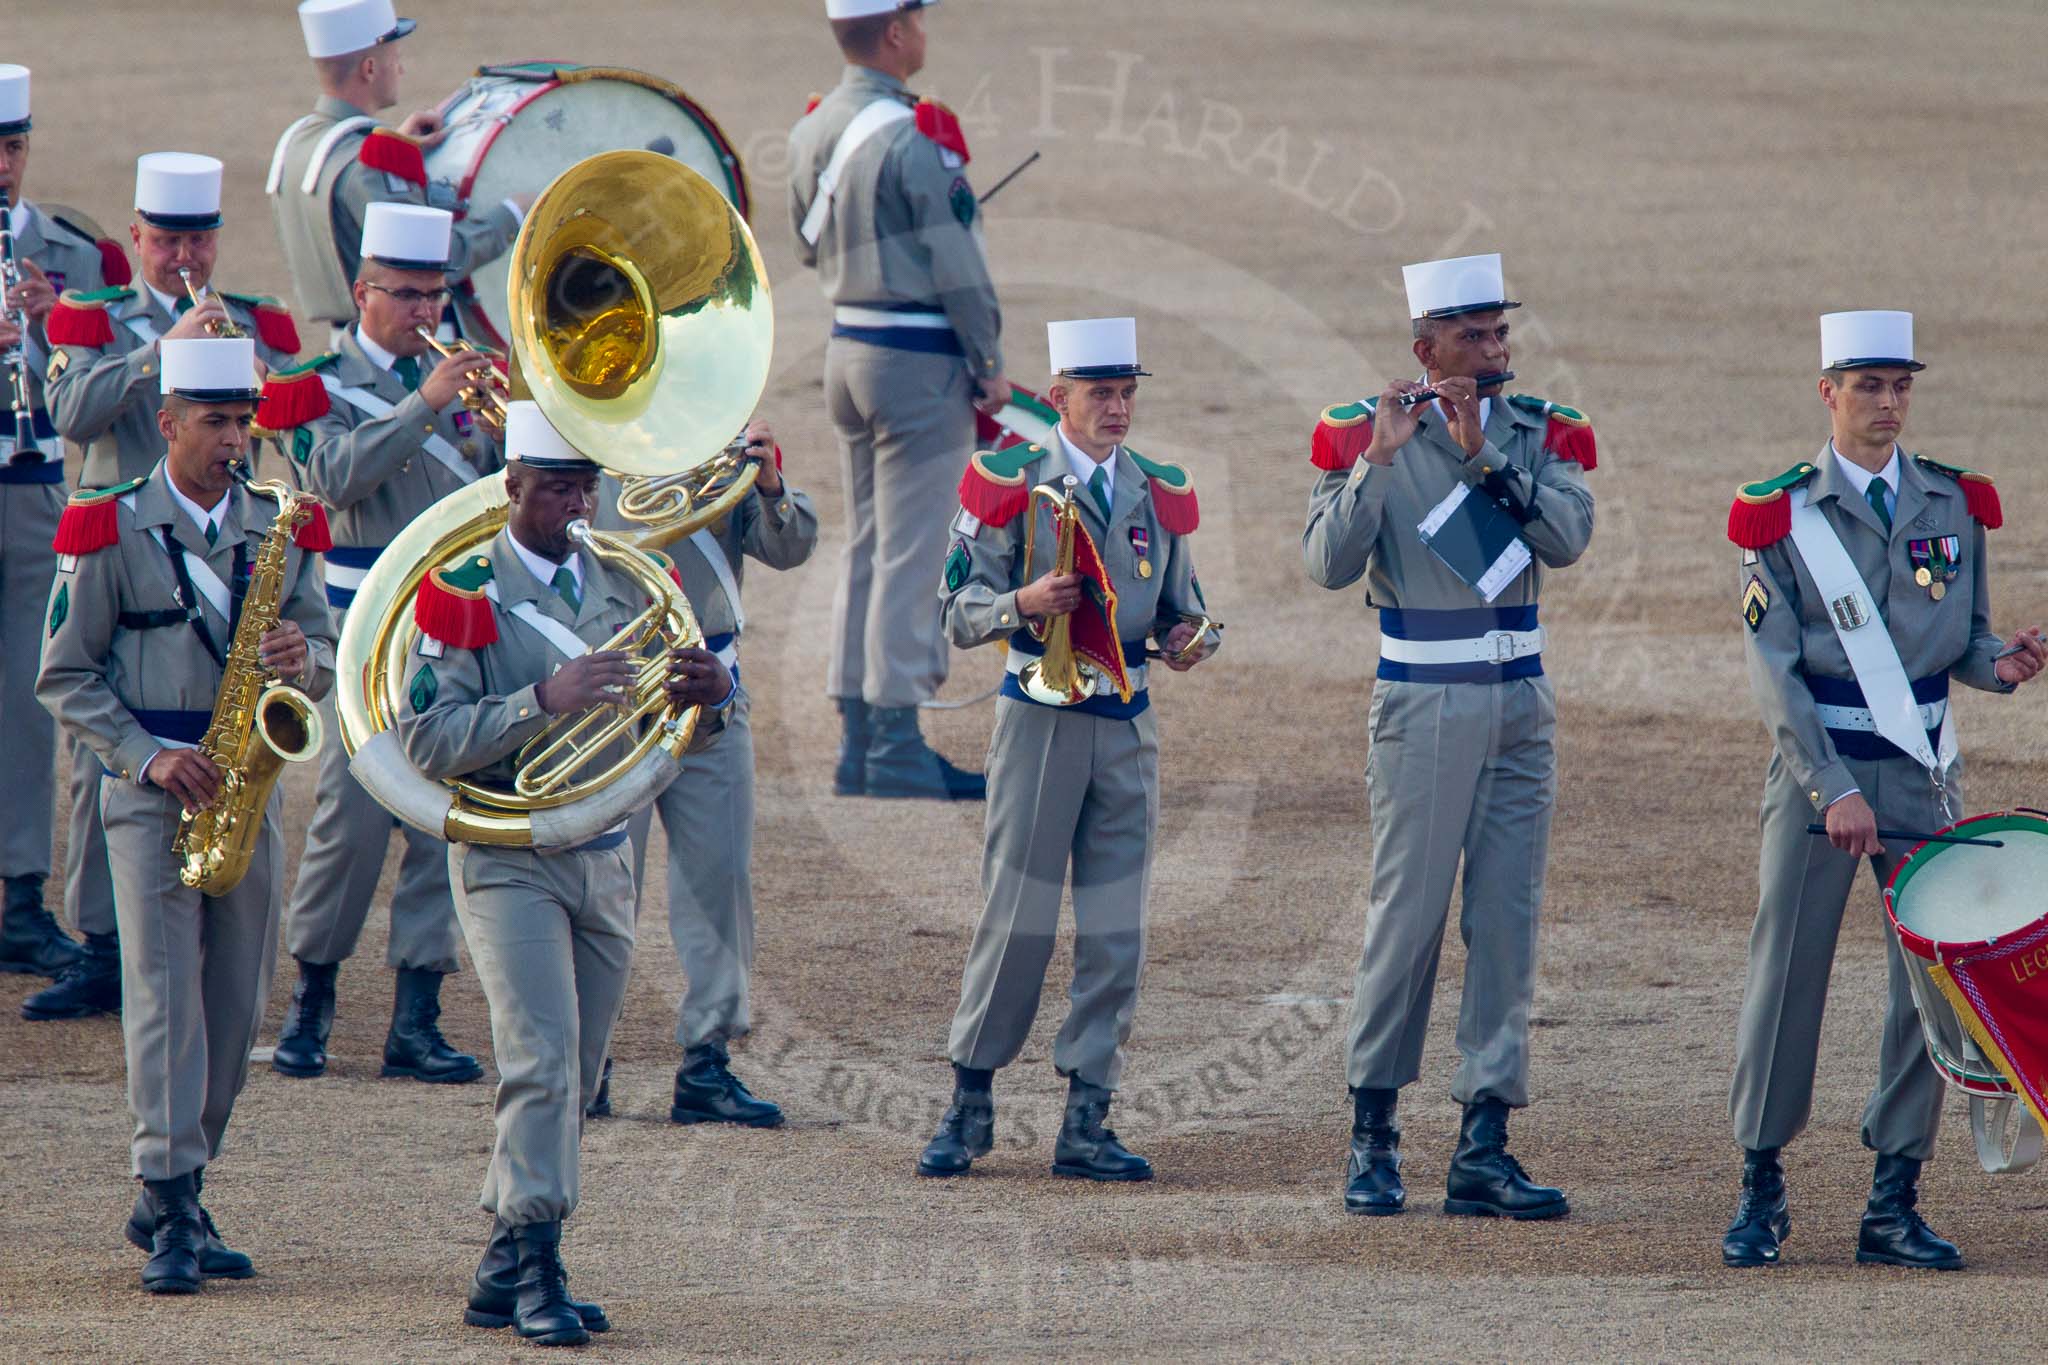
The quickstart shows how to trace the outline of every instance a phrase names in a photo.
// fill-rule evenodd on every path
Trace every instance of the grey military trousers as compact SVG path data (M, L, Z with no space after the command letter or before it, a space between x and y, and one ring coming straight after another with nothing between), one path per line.
M337 963L353 955L374 898L395 820L369 795L349 772L331 695L319 703L326 730L316 787L315 806L285 923L285 945L294 958L311 963ZM404 841L398 882L391 903L387 963L394 969L419 969L442 973L455 972L460 931L455 916L446 842L400 822L397 829Z
M1767 778L1761 815L1760 896L1749 944L1747 977L1738 1031L1730 1110L1736 1141L1750 1150L1781 1148L1805 1130L1810 1114L1827 987L1842 919L1862 860L1836 850L1826 838L1806 832L1819 817L1799 784L1774 754ZM1861 1137L1865 1146L1879 1153L1924 1160L1933 1154L1945 1085L1925 1053L1924 1038L1901 949L1887 928L1888 995L1879 1054L1878 1079L1864 1110ZM1909 758L1845 762L1881 827L1934 830L1947 823L1927 772ZM1872 862L1875 884L1867 911L1881 917L1881 889L1908 849L1892 843ZM1950 799L1960 813L1960 762L1949 773Z
M848 512L848 536L833 604L833 646L827 694L884 707L910 707L932 697L947 678L950 659L934 589L944 558L951 521L958 510L958 485L974 447L973 387L961 358L891 349L836 337L826 346L825 389L830 416L838 436Z
M165 1180L196 1170L218 1156L233 1106L249 1072L249 1052L263 1013L274 962L285 848L279 834L283 795L274 789L247 875L223 897L206 897L182 884L171 846L179 828L181 806L159 788L108 775L99 782L100 807L114 881L122 975L121 1019L126 1058L128 1097L135 1124L132 1146L133 1175L146 1180Z
M563 1220L574 1211L580 1196L579 1148L584 1109L596 1094L609 1041L623 1004L634 940L634 891L626 846L541 856L530 851L450 844L447 863L460 924L488 1004L499 1083L495 1103L496 1140L479 1204L512 1226Z
M0 484L0 768L10 784L10 817L0 825L0 877L46 877L50 874L55 793L55 724L34 693L55 574L55 553L51 546L66 497L60 484Z
M988 790L982 878L983 908L969 951L949 1042L951 1061L975 1069L997 1069L1016 1059L1033 1025L1058 928L1062 893L1071 866L1075 928L1074 966L1068 1015L1054 1041L1053 1062L1060 1073L1109 1090L1118 1087L1139 993L1146 949L1146 911L1159 806L1156 715L1149 709L1128 720L1094 716L1004 697L999 700L988 760Z
M1374 845L1363 951L1354 981L1347 1079L1352 1088L1396 1089L1418 1079L1451 895L1462 869L1461 935L1467 954L1456 1045L1461 1057L1450 1091L1461 1105L1494 1098L1516 1108L1528 1104L1528 1022L1536 965L1537 933L1555 791L1555 699L1546 677L1489 684L1447 684L1378 680L1371 705L1367 772Z
M678 778L633 821L634 887L643 886L644 851L653 813L658 809L666 836L669 929L687 985L678 1012L676 1039L685 1050L702 1045L725 1045L751 1032L750 985L755 945L755 917L750 865L755 815L755 758L747 695L743 688L728 713L725 729L683 758Z
M84 741L73 736L68 743L71 764L70 803L65 864L65 904L70 920L81 933L112 934L117 932L114 886L100 806L100 783L105 770L97 755Z

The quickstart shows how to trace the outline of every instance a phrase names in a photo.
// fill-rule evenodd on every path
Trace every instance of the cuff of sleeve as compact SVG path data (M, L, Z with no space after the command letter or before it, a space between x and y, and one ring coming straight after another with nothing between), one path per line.
M1025 619L1017 604L1017 591L1010 591L999 595L991 605L993 630L990 638L1006 635L1025 624Z
M112 766L117 775L140 785L148 785L144 776L148 765L158 753L162 752L162 747L152 736L140 732L135 738L120 745L112 756Z
M152 344L137 348L127 354L126 363L129 382L131 387L142 383L146 380L155 382L160 362L157 345Z
M1498 472L1512 481L1515 475L1521 471L1488 439L1483 441L1481 449L1464 459L1461 471L1466 481L1475 484L1492 473Z
M1859 792L1860 788L1843 762L1837 761L1811 775L1806 788L1806 793L1816 810L1822 812L1846 796Z
M515 230L523 224L524 212L514 200L508 198L500 201L499 207L510 215Z
M531 684L506 698L508 733L522 742L545 727L551 718L539 700L539 684Z

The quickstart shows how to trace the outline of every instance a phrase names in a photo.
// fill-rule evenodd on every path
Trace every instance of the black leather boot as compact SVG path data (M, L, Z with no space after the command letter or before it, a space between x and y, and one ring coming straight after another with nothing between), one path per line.
M1063 1123L1056 1142L1052 1170L1055 1175L1101 1181L1144 1181L1154 1176L1150 1161L1129 1151L1105 1124L1113 1092L1086 1083L1077 1076L1070 1078L1070 1088Z
M1570 1212L1563 1191L1533 1183L1517 1160L1506 1152L1508 1106L1499 1100L1485 1100L1465 1107L1459 1143L1449 1168L1444 1213L1457 1215L1502 1216L1523 1220L1556 1218Z
M471 1082L482 1075L482 1067L475 1056L455 1051L447 1042L438 1027L442 973L416 968L399 968L396 973L393 1016L385 1045L382 1077L406 1077L430 1083L455 1084Z
M1950 1270L1962 1269L1965 1263L1958 1247L1935 1234L1916 1211L1918 1176L1923 1162L1917 1159L1881 1154L1876 1157L1872 1189L1861 1223L1856 1260L1860 1263L1886 1264L1911 1268Z
M335 1009L335 979L339 963L318 964L300 960L290 1009L272 1059L273 1071L292 1077L316 1077L324 1073L327 1062L326 1048Z
M0 972L40 975L55 978L80 958L83 950L58 926L51 912L44 906L42 894L43 877L31 875L5 878L4 902L0 902Z
M1354 1125L1351 1138L1344 1201L1348 1213L1375 1216L1399 1214L1405 1206L1405 1190L1399 1174L1401 1160L1398 1150L1400 1131L1394 1122L1398 1091L1391 1089L1354 1089Z
M866 792L866 765L871 736L869 710L865 702L856 698L838 698L837 703L843 726L842 744L834 776L834 793L841 796L859 796Z
M198 1253L205 1236L199 1215L194 1176L190 1173L167 1180L143 1182L153 1214L151 1256L141 1275L142 1285L153 1294L189 1294L198 1290L202 1276Z
M517 1334L542 1346L575 1345L588 1341L589 1331L566 1290L566 1274L560 1259L561 1222L520 1225L510 1230L517 1260L513 1321Z
M245 1279L254 1276L253 1262L246 1254L229 1248L221 1239L211 1215L200 1200L203 1189L203 1167L192 1174L193 1198L200 1223L202 1235L197 1251L198 1267L203 1279ZM146 1185L139 1193L124 1232L128 1242L145 1251L152 1251L154 1234L160 1214Z
M952 1099L937 1132L920 1155L916 1170L920 1176L948 1177L966 1174L974 1160L992 1150L993 1130L992 1070L967 1068L954 1064L956 1084Z
M588 1119L610 1118L614 1115L609 1090L612 1071L612 1059L607 1055L602 1069L600 1084L590 1104L585 1108L584 1117Z
M871 734L865 769L865 794L873 797L951 800L984 800L986 793L985 775L960 769L929 748L920 731L917 706L887 708L869 707Z
M121 975L118 939L116 934L88 934L80 958L58 974L54 984L25 998L20 1008L22 1018L32 1021L85 1018L104 1013L118 1013L121 1006Z
M1774 1266L1780 1263L1781 1245L1789 1233L1790 1223L1786 1190L1779 1149L1745 1150L1741 1201L1721 1243L1724 1263L1735 1267Z
M703 1044L686 1050L684 1063L677 1071L670 1120L683 1125L707 1122L721 1122L757 1128L780 1127L784 1114L777 1105L754 1096L729 1069L729 1054L722 1044Z
M518 1282L518 1255L510 1226L494 1218L491 1235L473 1280L464 1315L466 1324L497 1330L512 1325L515 1317ZM568 1301L589 1332L600 1333L610 1329L608 1317L601 1306L572 1299ZM565 1289L568 1276L565 1268L562 1274Z

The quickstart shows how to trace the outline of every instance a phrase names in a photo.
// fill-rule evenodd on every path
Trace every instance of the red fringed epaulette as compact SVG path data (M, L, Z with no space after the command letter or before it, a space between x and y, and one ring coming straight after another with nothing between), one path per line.
M301 341L292 314L287 306L277 300L265 300L255 306L253 310L259 339L270 348L288 355L296 355L301 348Z
M1916 454L1913 458L1918 465L1956 481L1962 490L1969 515L1987 530L1999 529L2003 523L2002 505L1991 476L1935 460L1923 454Z
M95 243L101 259L103 282L109 286L128 286L132 280L132 270L123 249L113 239L99 238Z
M1358 402L1333 406L1322 413L1312 438L1310 462L1317 468L1327 472L1350 471L1371 444L1373 433L1372 420L1376 398Z
M1597 450L1593 431L1589 424L1569 422L1553 413L1546 431L1544 448L1561 459L1570 460L1580 465L1584 471L1591 472L1597 467Z
M1188 472L1179 465L1150 460L1125 446L1125 452L1147 477L1153 506L1163 529L1175 535L1187 535L1198 529L1200 516L1198 499Z
M377 128L366 136L358 152L358 161L368 168L396 176L411 183L424 186L427 180L423 151L418 143L391 129Z
M61 555L80 555L93 553L116 543L119 538L118 499L140 487L147 479L137 479L110 488L73 495L63 510L52 544L55 552Z
M1729 514L1727 528L1729 540L1747 550L1762 550L1786 538L1791 532L1791 507L1790 490L1813 476L1815 468L1811 463L1803 462L1773 479L1744 485L1739 488Z
M958 117L943 104L924 98L915 108L915 124L921 134L944 149L958 156L963 166L972 159Z
M804 111L806 116L815 111L822 102L822 94L813 91L808 97Z
M111 345L114 339L112 323L107 311L107 300L66 290L46 318L45 327L46 337L51 345L74 345L96 348Z
M1030 485L1024 472L1028 465L1046 453L1044 447L1029 443L1000 451L977 451L972 458L959 486L961 507L986 525L1003 527L1025 512L1030 500Z
M305 552L323 553L334 548L326 507L317 501L311 504L311 514L294 529L293 543Z
M332 409L329 394L318 372L319 365L336 357L331 353L316 358L301 366L272 372L265 380L254 421L256 425L274 433L297 428L327 414Z
M422 583L415 597L415 623L425 635L448 646L475 650L498 640L495 610L484 589L495 574L489 559L478 554L456 567L435 568Z

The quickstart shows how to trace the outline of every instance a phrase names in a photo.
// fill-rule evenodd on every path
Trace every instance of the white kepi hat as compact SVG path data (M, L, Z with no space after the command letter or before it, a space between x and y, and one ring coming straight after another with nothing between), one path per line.
M27 67L14 64L0 64L0 137L31 131L30 71Z
M416 28L415 20L397 18L391 0L305 0L297 8L308 55L315 59L345 55L404 37Z
M938 0L826 0L827 17L834 20L863 18L883 14L920 9L938 3Z
M1506 298L1500 254L1484 254L1403 266L1403 273L1412 319L1443 318L1467 313L1518 308L1520 303Z
M596 469L597 465L564 439L551 424L537 403L530 400L515 400L508 404L505 434L505 458L538 469L569 470Z
M220 228L222 221L220 210L223 163L216 158L198 154L178 152L156 152L138 158L134 209L141 218L158 227L176 231L195 231Z
M1829 313L1820 317L1822 370L1873 367L1901 367L1916 372L1926 367L1914 359L1913 314L1903 311L1873 310Z
M1047 325L1051 373L1081 378L1133 377L1149 375L1138 362L1135 318L1124 317L1051 322Z
M453 215L445 209L391 202L370 203L365 214L360 255L400 270L443 271L447 267L452 231Z
M160 392L203 402L257 401L260 393L256 370L255 342L252 338L166 338L160 342Z

